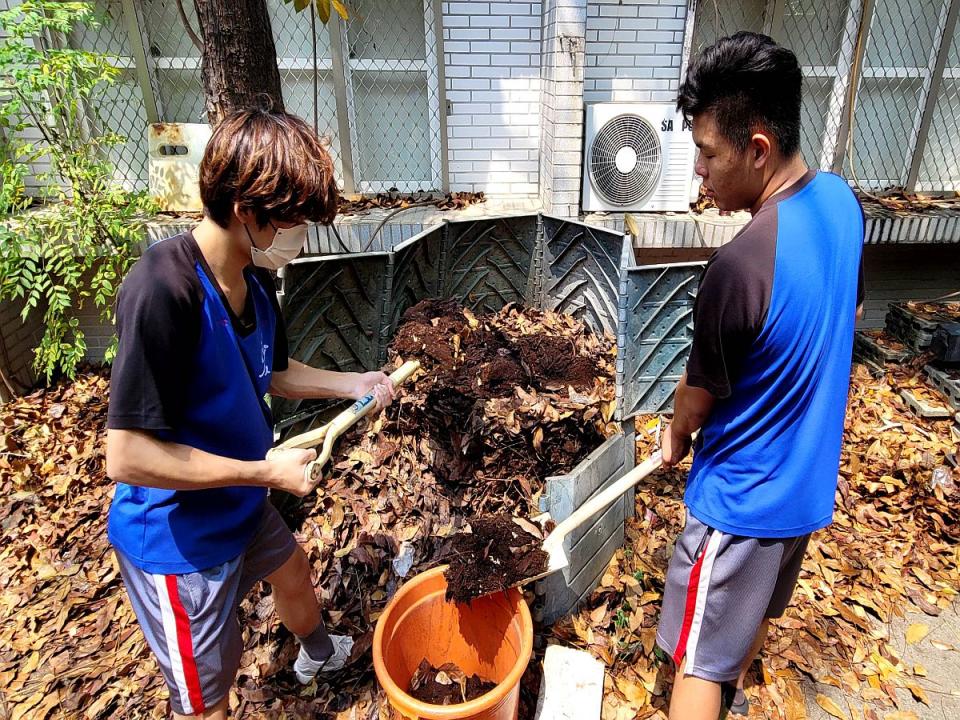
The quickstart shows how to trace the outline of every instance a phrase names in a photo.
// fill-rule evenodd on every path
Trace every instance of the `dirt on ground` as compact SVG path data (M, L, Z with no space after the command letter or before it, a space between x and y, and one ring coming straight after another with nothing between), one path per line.
M484 680L475 674L467 676L455 663L447 663L435 668L424 658L411 680L408 691L411 696L425 703L444 706L464 703L482 696L496 687L496 682Z

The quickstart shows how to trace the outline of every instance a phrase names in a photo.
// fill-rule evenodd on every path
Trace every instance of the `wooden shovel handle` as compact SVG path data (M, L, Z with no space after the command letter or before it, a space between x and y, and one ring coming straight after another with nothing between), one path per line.
M662 466L662 455L658 450L649 458L634 468L597 495L591 498L565 519L559 523L544 541L544 549L549 551L550 547L561 547L566 536L573 530L599 512L605 509L641 480Z
M366 414L372 404L373 394L371 393L362 398L322 427L314 429L288 439L278 445L274 449L308 448L315 447L324 441L330 430L340 424L351 420L355 421ZM419 367L419 361L407 361L389 376L395 387L397 387L408 379ZM360 415L356 415L356 409L363 404ZM352 422L343 428L350 426Z
M338 415L329 423L319 430L327 430L323 434L323 445L317 459L307 465L305 471L312 480L316 481L325 463L329 460L332 453L333 444L339 436L372 410L374 405L375 395L371 392L360 399L349 408ZM395 388L407 380L421 367L419 361L413 360L406 362L389 376ZM291 447L304 447L304 445L294 445Z
M648 475L660 468L663 464L662 453L658 448L649 458L626 474L596 496L590 499L568 517L557 525L544 542L544 549L549 552L551 547L562 549L562 544L566 536L574 529L598 512L603 510ZM700 430L693 432L691 439L694 443L697 440Z

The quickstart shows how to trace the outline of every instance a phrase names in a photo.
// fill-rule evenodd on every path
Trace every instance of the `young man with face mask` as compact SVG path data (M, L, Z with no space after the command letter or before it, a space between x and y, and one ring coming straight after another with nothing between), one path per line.
M340 373L311 368L287 357L287 342L270 273L294 258L303 248L309 221L331 224L336 213L337 195L332 162L319 138L302 120L283 113L249 110L228 116L215 128L200 165L200 188L205 218L193 229L149 248L123 281L117 307L118 353L112 369L106 456L108 476L117 483L107 527L134 611L166 679L175 717L224 718L243 647L236 609L247 592L260 580L270 583L278 617L301 643L294 670L301 683L343 667L351 651L352 638L326 634L306 557L268 499L269 488L304 496L315 489L304 468L317 454L312 450L286 450L264 460L273 440L271 413L263 398L266 393L289 398L360 398L372 392L381 408L393 399L393 385L382 372Z
M693 432L700 431L684 496L688 520L669 563L657 640L678 666L670 707L671 720L717 720L724 690L734 713L747 714L743 683L747 668L762 647L770 618L782 616L794 589L810 533L831 523L850 373L854 324L862 311L863 292L861 263L864 223L861 206L843 178L808 169L799 153L802 74L795 55L764 35L742 32L719 41L694 60L679 91L678 106L691 121L699 155L696 171L721 210L747 210L754 216L736 238L713 255L702 276L694 310L694 337L686 370L676 390L675 411L662 446L665 464L674 466L689 453Z

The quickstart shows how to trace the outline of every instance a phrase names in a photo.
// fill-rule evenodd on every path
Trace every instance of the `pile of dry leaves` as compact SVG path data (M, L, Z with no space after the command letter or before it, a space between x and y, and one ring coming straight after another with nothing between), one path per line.
M106 539L106 513L112 489L104 476L103 438L108 383L102 374L88 373L75 382L9 402L0 412L3 438L0 456L0 487L4 499L0 511L3 539L0 548L0 713L13 720L53 717L164 717L165 694L155 661L148 654L126 598L121 595L119 573Z
M568 469L613 431L613 346L567 316L510 308L479 318L449 303L433 302L413 309L395 340L395 360L419 358L424 368L385 415L353 431L339 443L332 475L296 520L333 628L359 637L356 666L330 684L299 687L290 673L295 644L276 621L270 596L259 588L240 608L246 648L232 707L243 717L387 718L369 664L370 629L400 578L439 562L452 535L475 515L502 512L530 516L544 475ZM166 691L129 608L106 538L105 522L111 487L104 475L103 438L108 383L102 374L88 372L77 380L9 403L1 408L0 485L5 500L0 509L0 714L15 720L54 717L166 717ZM860 365L855 369L834 525L815 534L792 607L772 632L759 676L748 689L758 717L795 719L805 717L799 679L805 675L841 688L859 701L844 709L822 702L836 717L882 720L874 704L893 708L898 686L924 698L915 680L925 670L904 664L888 640L883 622L912 606L934 616L951 602L960 584L959 489L931 481L950 451L957 451L947 424L914 418L899 396L899 389L920 382L921 359L876 378ZM664 575L673 542L681 528L684 469L661 472L637 489L637 515L627 529L628 543L617 553L583 612L549 630L553 640L587 648L608 665L604 718L662 718L672 672L653 646ZM641 419L637 456L645 457L653 443L652 423ZM530 718L529 688L536 686L533 664L521 717Z
M615 403L613 340L596 336L572 317L508 307L494 315L477 317L449 301L428 301L408 311L393 343L394 361L417 358L424 366L387 413L347 434L338 444L331 476L292 519L311 561L332 628L356 636L356 665L329 685L298 686L291 673L295 645L276 620L270 595L258 588L240 609L246 649L231 707L243 717L324 717L347 711L346 717L376 717L386 711L373 679L369 657L372 626L400 579L443 561L452 537L476 516L503 513L527 517L534 513L545 476L567 472L617 428L611 420ZM4 532L0 560L0 712L15 718L75 717L166 717L165 689L126 600L106 537L105 521L111 488L104 474L103 439L108 384L103 374L89 373L77 381L12 402L2 408L4 443L0 457L0 485L7 500L0 511Z
M471 192L467 191L442 194L427 192L419 192L411 194L405 194L395 190L370 196L339 197L338 214L347 216L373 209L398 210L416 206L432 206L441 210L459 210L474 204L485 202L485 195L481 192Z
M458 210L487 201L484 193L466 191L446 193L420 192L405 194L394 189L386 192L370 195L339 196L337 214L343 216L348 216L374 209L400 210L412 207L433 207L440 210ZM163 212L161 215L182 220L202 220L203 214L198 212Z
M834 718L880 720L897 705L895 688L907 688L922 703L928 699L916 681L926 670L901 662L884 625L911 607L936 616L956 598L960 577L960 490L932 483L935 469L947 464L946 455L958 452L947 422L936 423L915 418L897 392L905 383L920 383L922 360L875 379L864 366L855 365L834 524L813 535L795 596L784 618L774 623L759 671L754 667L753 687L746 689L754 707L751 717L796 720L807 717L799 680L802 675L842 689L846 697L858 700L840 708L822 694L816 699ZM665 718L672 665L654 645L665 572L675 538L683 525L682 492L687 468L661 472L637 489L637 517L628 525L626 546L616 554L599 587L581 613L552 629L556 639L588 649L606 663L608 671L604 704L604 719ZM655 421L639 428L638 458L648 454Z
M960 322L960 302L928 302L913 301L905 303L910 312L926 320L934 322Z
M896 212L921 212L925 211L938 212L960 209L960 193L947 193L940 195L926 195L914 193L907 193L901 190L895 189L878 196L865 191L857 191L858 197L865 208L874 207L879 207Z

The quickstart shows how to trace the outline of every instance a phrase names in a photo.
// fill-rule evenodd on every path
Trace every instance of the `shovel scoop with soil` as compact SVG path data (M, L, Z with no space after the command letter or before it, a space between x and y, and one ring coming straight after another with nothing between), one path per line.
M464 532L453 536L445 559L449 564L444 576L447 582L447 599L463 603L480 596L500 591L539 575L547 570L548 554L542 549L543 537L538 527L529 521L504 515L494 515L470 520L471 532Z
M591 498L550 531L546 539L535 524L526 520L499 515L471 520L472 532L452 536L452 550L447 559L449 565L444 575L448 584L447 599L467 603L473 598L525 584L569 567L570 561L564 541L572 531L604 510L630 489L662 465L662 456L658 451ZM548 529L553 523L546 522Z

